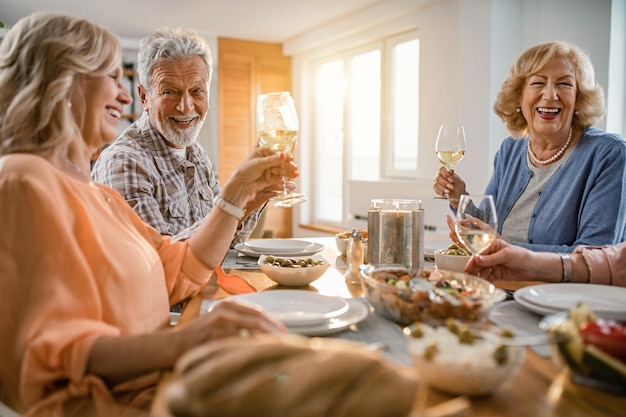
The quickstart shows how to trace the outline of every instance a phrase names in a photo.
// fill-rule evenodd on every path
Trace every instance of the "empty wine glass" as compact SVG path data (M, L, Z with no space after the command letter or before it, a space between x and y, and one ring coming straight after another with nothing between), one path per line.
M276 152L284 152L292 154L296 144L299 126L298 116L296 111L294 102L289 92L273 92L259 95L257 99L257 116L256 120L257 128L257 134L261 145L269 148ZM288 179L284 178L283 192L270 199L276 207L289 207L306 201L306 196L303 194L290 192L287 185Z
M469 251L474 255L480 254L496 239L498 235L497 231L498 223L494 200L492 195L475 195L470 194L461 196L457 210L455 230L458 237Z
M435 149L437 157L441 164L449 171L459 162L463 159L465 151L465 134L463 126L459 125L446 124L442 124L439 129L435 145ZM436 198L446 199L446 196L437 196Z

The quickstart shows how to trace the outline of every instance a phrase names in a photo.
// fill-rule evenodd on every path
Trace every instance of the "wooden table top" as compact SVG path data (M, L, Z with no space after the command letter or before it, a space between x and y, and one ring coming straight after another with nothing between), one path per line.
M464 416L481 416L538 417L542 416L559 417L587 417L591 416L606 417L626 416L626 398L573 383L569 378L567 371L560 371L550 358L542 357L531 349L527 349L525 362L517 373L493 394L487 397L470 399L469 408ZM335 266L340 256L334 245L333 238L306 238L309 240L324 244L325 248L321 253L332 265L321 278L310 285L321 294L345 297L364 297L363 290L360 285L350 285L345 282L344 275L345 269ZM186 304L180 319L180 324L192 320L199 315L202 300L227 297L229 294L225 292L212 280L211 284ZM415 412L435 406L455 398L420 384L415 407ZM259 291L270 289L277 285L259 270L237 269L239 270L225 270L244 277ZM152 412L156 416L168 417L162 394L167 384L167 375L159 387ZM532 282L498 282L499 287L513 290L538 283Z

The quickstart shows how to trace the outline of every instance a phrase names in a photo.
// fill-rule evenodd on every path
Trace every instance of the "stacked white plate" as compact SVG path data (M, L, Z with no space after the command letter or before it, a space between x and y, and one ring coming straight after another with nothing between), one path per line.
M322 244L301 240L292 239L256 239L235 245L235 249L239 252L247 256L254 257L258 257L262 255L289 256L309 256L317 253L325 249Z
M351 325L359 322L366 318L369 312L368 307L362 302L356 299L346 299L338 297L327 296L314 292L302 290L272 290L253 293L236 295L230 298L244 301L258 306L265 310L267 314L283 322L290 333L312 336L326 335L336 333L345 329Z
M584 302L600 317L622 320L626 320L626 288L603 285L567 283L547 284L528 286L514 292L514 298L518 303L534 313L542 315L549 315L575 307L580 302Z

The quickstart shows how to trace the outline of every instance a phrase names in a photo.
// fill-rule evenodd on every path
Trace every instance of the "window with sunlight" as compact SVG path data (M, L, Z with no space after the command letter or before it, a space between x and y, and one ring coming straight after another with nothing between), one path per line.
M316 76L315 95L315 130L316 134L315 165L316 176L319 180L315 183L315 211L318 217L328 222L342 222L342 206L344 167L343 157L344 153L343 116L344 76L343 61L337 60L325 63L318 68Z
M388 177L413 177L417 169L418 145L419 87L419 40L411 40L406 42L395 44L391 49L392 56L391 60L392 66L391 92L392 96L390 109L393 119L391 126L392 132L391 136L392 140L391 161L389 165Z
M314 186L315 201L314 222L322 224L337 225L344 224L349 216L346 191L352 181L380 181L388 178L415 179L417 172L419 112L419 41L415 32L383 40L318 61L314 65L314 94L315 177L319 179Z

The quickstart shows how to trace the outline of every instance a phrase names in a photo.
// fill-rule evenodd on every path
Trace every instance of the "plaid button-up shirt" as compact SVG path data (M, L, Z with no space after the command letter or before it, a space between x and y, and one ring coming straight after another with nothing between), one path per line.
M211 163L204 149L196 142L186 148L185 158L176 154L173 149L167 146L159 132L150 125L147 113L145 113L125 130L112 144L102 151L92 170L92 176L95 181L109 186L118 191L144 220L163 234L172 236L172 240L183 240L192 235L213 207L214 197L220 193L221 188ZM248 217L237 230L231 246L246 240L256 225L261 211L257 210Z

